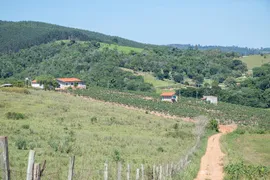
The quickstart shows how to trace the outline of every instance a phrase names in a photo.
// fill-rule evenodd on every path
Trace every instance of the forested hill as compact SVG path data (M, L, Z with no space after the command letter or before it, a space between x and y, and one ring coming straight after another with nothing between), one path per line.
M249 48L245 47L231 46L203 46L199 45L181 44L171 44L167 46L169 46L181 49L196 48L200 50L214 50L214 49L223 51L224 52L235 52L242 56L252 55L257 54L269 54L270 52L270 48Z
M0 21L0 52L16 52L22 49L28 48L32 46L47 43L56 40L65 40L69 39L87 41L91 40L95 40L99 42L104 42L110 44L115 43L121 45L133 47L144 48L147 44L140 43L115 36L111 36L100 33L84 30L72 28L65 27L57 25L40 22L28 21L13 22L5 21Z

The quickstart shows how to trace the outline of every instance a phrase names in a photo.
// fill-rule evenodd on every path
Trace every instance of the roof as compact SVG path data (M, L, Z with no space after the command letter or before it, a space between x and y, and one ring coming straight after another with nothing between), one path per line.
M175 95L175 92L164 92L160 95L163 96L171 96Z
M37 81L35 80L33 80L32 83L37 83Z
M81 82L81 80L77 78L57 78L58 81L67 82Z
M13 85L11 84L4 84L0 86L1 87L11 87Z

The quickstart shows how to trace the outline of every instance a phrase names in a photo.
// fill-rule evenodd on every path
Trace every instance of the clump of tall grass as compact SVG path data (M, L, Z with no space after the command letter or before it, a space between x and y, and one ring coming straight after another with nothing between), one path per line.
M19 120L20 119L24 119L27 117L22 113L13 112L10 112L6 113L6 118L9 119Z

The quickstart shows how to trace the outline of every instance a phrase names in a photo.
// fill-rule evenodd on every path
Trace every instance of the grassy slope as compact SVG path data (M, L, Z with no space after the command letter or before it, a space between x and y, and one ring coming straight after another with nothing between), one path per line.
M270 167L270 134L251 134L247 133L243 134L238 134L235 132L228 134L223 136L221 140L222 146L222 150L226 153L225 166L231 164L242 162L247 165L252 165L257 166L261 165L265 166ZM225 177L229 179L229 174Z
M259 67L263 64L268 63L270 62L270 54L267 54L265 59L264 56L258 55L252 55L240 58L240 60L241 60L247 64L249 70L250 69L251 69L255 67Z
M11 169L22 173L18 173L14 179L24 178L27 161L28 150L22 150L17 150L16 142L26 141L27 145L27 149L31 147L35 149L37 153L37 162L47 159L47 174L54 173L51 178L56 179L66 179L68 164L68 156L72 154L76 154L76 170L78 175L82 170L84 175L91 170L93 176L98 176L98 170L103 170L103 161L108 160L110 167L110 175L115 172L113 160L115 150L120 151L120 157L126 163L131 163L133 172L141 163L148 164L167 162L177 159L186 152L187 149L192 146L194 140L192 136L188 136L183 139L179 138L174 138L165 136L166 132L171 130L176 120L167 119L148 114L143 111L128 110L122 107L114 106L109 106L104 103L95 101L90 103L88 100L83 100L79 97L75 97L68 95L53 92L35 91L31 91L30 95L2 92L0 90L0 134L9 136L9 142ZM8 120L5 115L8 112L20 112L26 115L28 119L18 120ZM192 133L193 125L188 123L179 122L182 132ZM53 149L61 147L64 150L71 148L69 153L56 151ZM93 117L97 117L97 122L92 123ZM164 149L164 152L158 152L158 148ZM30 125L29 129L24 125ZM87 169L86 173L81 169ZM83 179L81 175L78 179Z
M111 49L115 49L115 47L118 51L122 51L124 53L128 53L132 51L133 50L135 52L139 53L143 51L143 50L142 48L138 48L126 46L122 46L114 44L100 43L101 44L101 48L106 48L106 47Z

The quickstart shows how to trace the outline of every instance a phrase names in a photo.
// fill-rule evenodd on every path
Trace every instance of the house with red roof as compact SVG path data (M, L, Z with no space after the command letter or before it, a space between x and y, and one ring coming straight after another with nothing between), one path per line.
M60 87L55 89L58 90L65 89L70 87L72 88L85 89L86 89L86 86L83 81L77 78L57 78L56 81L58 82L59 86ZM35 80L34 79L31 83L31 85L33 88L37 88L44 89L44 85L39 83Z
M175 92L163 92L161 95L161 101L173 102L177 102L178 98Z
M65 89L70 87L73 88L86 89L86 85L83 82L83 81L77 78L58 78L56 79L59 85L60 89Z

